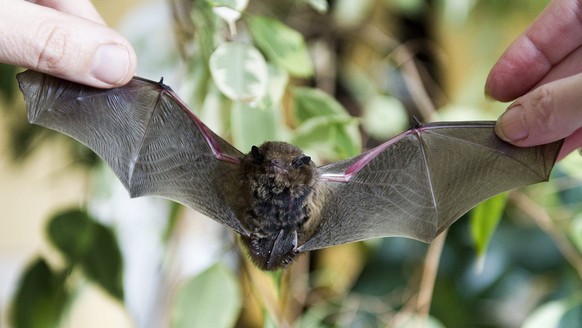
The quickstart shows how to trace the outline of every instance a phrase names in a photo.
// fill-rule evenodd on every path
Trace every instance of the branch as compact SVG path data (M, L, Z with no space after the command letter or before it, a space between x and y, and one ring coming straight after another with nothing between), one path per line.
M574 268L577 272L580 278L582 279L582 256L571 243L562 230L558 228L546 210L522 192L512 192L509 196L510 200L514 202L521 210L532 218L538 225L545 232L552 238L563 255L566 259Z
M414 319L413 323L423 327L425 326L429 315L436 278L443 248L445 243L448 230L444 230L432 243L429 247L425 259L419 289L417 294L410 299L400 312L395 315L393 321L393 326L398 327L410 323Z
M438 268L443 248L445 243L448 230L446 230L438 236L429 247L427 253L425 260L421 282L416 306L416 310L419 316L427 318L429 314Z

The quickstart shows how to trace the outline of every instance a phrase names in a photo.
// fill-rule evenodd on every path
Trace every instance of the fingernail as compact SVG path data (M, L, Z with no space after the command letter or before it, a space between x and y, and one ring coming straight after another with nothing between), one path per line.
M124 78L128 71L130 58L127 49L123 46L112 44L107 44L99 47L94 55L90 73L97 79L108 84L115 84Z
M509 107L501 116L498 120L496 125L495 130L498 136L504 140L510 142L516 142L524 139L528 137L529 131L527 126L524 121L524 117L523 108L520 104L516 104Z

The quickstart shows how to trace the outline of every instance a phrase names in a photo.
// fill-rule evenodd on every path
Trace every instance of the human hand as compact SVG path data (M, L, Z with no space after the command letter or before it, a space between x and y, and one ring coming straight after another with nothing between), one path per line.
M136 69L136 55L130 43L116 32L108 27L89 0L36 0L35 3L19 0L0 0L0 62L26 67L52 75L91 86L106 88L123 85L131 79Z
M519 146L530 146L543 144L566 138L559 158L582 146L582 6L578 0L554 0L548 6L525 32L509 46L489 73L485 88L486 95L501 101L515 100L497 122L496 132L502 139Z

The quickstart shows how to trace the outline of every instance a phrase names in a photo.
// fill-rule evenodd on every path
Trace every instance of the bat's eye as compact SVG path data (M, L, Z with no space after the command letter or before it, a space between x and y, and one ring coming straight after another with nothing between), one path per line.
M298 169L307 164L311 161L311 157L305 155L301 155L296 157L292 160L292 164L294 168Z

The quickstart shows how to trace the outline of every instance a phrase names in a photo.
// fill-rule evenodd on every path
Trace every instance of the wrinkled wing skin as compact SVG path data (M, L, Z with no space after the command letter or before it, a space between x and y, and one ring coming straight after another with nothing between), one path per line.
M125 86L109 90L92 88L63 80L33 71L26 71L17 77L26 101L29 121L66 134L86 145L108 163L132 196L156 195L173 200L191 207L232 228L243 235L248 235L236 217L240 200L240 166L238 162L242 154L203 125L175 95L171 89L163 84L139 78L135 78ZM209 145L208 138L214 140L216 149L231 160L219 160Z
M494 133L494 122L444 122L424 125L405 132L382 145L354 158L320 167L323 186L328 189L328 195L321 213L321 224L311 239L298 248L301 252L375 237L402 236L429 242L464 214L480 202L509 189L548 180L549 175L561 147L562 141L542 146L526 148L518 148L502 141Z

